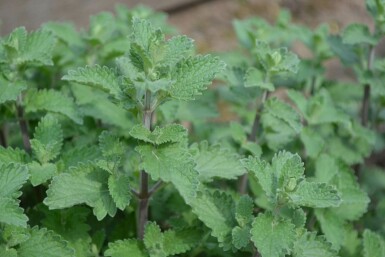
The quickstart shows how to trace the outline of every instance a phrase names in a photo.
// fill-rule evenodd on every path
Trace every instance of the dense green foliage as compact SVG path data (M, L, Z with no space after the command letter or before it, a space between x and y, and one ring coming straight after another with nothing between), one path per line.
M166 23L166 16L143 7L131 9L118 5L115 14L101 13L91 17L89 29L78 33L72 24L51 22L42 25L41 29L29 33L22 26L0 40L0 257L146 257L189 256L336 257L385 257L385 168L378 165L372 157L385 149L384 125L385 121L385 61L376 55L374 50L385 34L385 0L366 0L367 8L376 25L373 33L365 24L352 24L336 35L331 35L326 24L314 29L292 23L289 12L282 11L274 25L257 17L233 22L241 48L233 52L214 55L197 55L193 40L176 34L176 30ZM351 81L331 80L325 74L325 61L336 59L355 73ZM300 58L290 49L295 44L301 44L312 53L310 59ZM231 123L221 122L219 102L229 110L234 118Z

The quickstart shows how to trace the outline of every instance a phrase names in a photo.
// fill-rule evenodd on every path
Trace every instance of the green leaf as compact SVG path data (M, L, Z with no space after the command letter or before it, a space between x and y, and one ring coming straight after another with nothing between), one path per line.
M154 222L150 222L146 224L144 239L144 243L149 253L150 257L164 257L184 253L191 249L197 243L200 238L200 236L197 232L192 230L178 231L168 230L162 233L158 225Z
M192 210L205 225L212 230L212 235L218 239L220 246L227 250L231 249L232 235L231 237L232 230L236 225L236 221L234 215L234 208L235 208L233 200L230 196L224 193L218 192L220 191L208 192L207 190L203 190L198 193L197 198L194 198L190 204L192 206Z
M135 149L141 156L143 161L141 167L142 168L151 175L152 179L156 181L156 180L160 179L166 182L171 182L187 202L196 195L197 188L199 183L197 171L194 168L194 163L187 149L187 147L179 143L175 143L173 144L164 144L159 146L145 145L140 145Z
M154 145L159 145L167 143L176 143L184 141L187 136L187 131L182 125L176 124L170 124L163 127L157 127L152 131L149 130L142 125L137 125L132 128L130 132L130 135L135 138Z
M336 176L339 171L339 169L335 159L329 155L325 154L321 154L316 160L315 165L315 176L317 181L319 182L328 183Z
M363 24L351 24L345 28L342 34L342 42L345 44L352 44L350 45L359 44L363 44L361 43L368 44L374 46L378 43L378 39L372 35L367 25Z
M296 257L337 257L336 252L331 249L330 243L326 242L323 236L317 236L315 232L305 232L295 241L293 249L293 256Z
M15 149L14 149L11 147L3 148L5 147L0 146L0 165L3 164L16 163L21 164L25 164L27 161L28 157L25 151L17 148Z
M20 246L18 249L18 257L40 257L42 256L47 257L74 257L74 250L68 247L66 241L62 240L60 236L51 231L48 231L44 228L39 230L37 227L33 227L30 233L30 238L26 241L20 244Z
M133 17L132 24L132 29L131 40L136 43L140 46L146 51L150 50L149 49L155 33L157 32L159 33L160 32L155 30L155 29L149 21L144 19L134 18Z
M58 120L51 116L45 116L40 121L35 129L34 135L34 139L30 140L32 149L38 160L43 164L53 160L60 154L63 142L63 132L59 123Z
M228 149L223 148L219 145L215 145L209 146L208 141L203 141L198 144L194 144L190 147L190 151L196 164L195 169L198 171L200 180L203 181L211 181L215 178L234 179L241 175L245 173L246 171L242 166L237 155Z
M24 227L28 226L27 225L28 217L24 214L24 210L19 205L19 201L14 199L10 197L3 197L0 193L0 222L3 223L19 226Z
M28 168L30 173L30 180L32 185L35 186L45 183L45 182L53 177L57 172L57 168L55 164L50 163L46 163L40 164L36 162L33 162L28 164Z
M261 117L262 124L268 143L269 147L273 149L279 149L285 144L293 140L294 137L301 131L302 127L301 121L299 116L293 108L277 99L278 98L270 98L265 102Z
M192 54L192 53L194 49L194 45L193 40L185 36L174 36L166 42L165 49L161 63L162 65L166 65L172 67L182 58Z
M134 239L128 239L124 240L119 240L108 244L108 248L105 252L104 255L107 257L148 257L148 255L145 250L142 242Z
M101 151L104 158L97 161L97 164L99 167L104 169L112 174L118 169L121 163L122 158L125 153L125 148L123 144L117 136L107 131L103 131L99 137L99 147Z
M274 84L270 82L266 82L265 79L263 72L253 67L252 67L247 70L244 80L244 86L247 87L257 87L267 91L271 92L275 90Z
M171 80L175 81L173 82L169 91L172 98L183 100L194 100L196 95L201 95L201 91L205 90L207 86L211 84L216 74L223 70L225 65L218 58L207 55L204 56L199 55L185 59L184 59L177 63L175 67L171 73Z
M308 127L306 127L302 129L300 136L300 138L304 145L306 150L307 155L311 158L315 158L320 154L323 149L325 144L325 140L321 137L321 135L314 130Z
M260 213L255 219L252 225L251 234L251 239L254 243L258 250L262 256L273 257L278 257L283 256L290 253L290 250L295 240L295 226L290 221L286 219L282 219L274 218L271 214L265 213Z
M59 209L71 207L75 205L84 203L91 207L93 207L94 213L98 220L103 219L107 214L113 217L116 212L116 206L108 191L108 173L99 169L95 168L90 164L84 164L72 169L71 169L69 173L62 173L54 177L47 191L47 198L45 198L44 203L51 209Z
M287 193L292 203L297 204L295 205L310 207L315 208L319 208L336 207L340 206L341 202L341 198L339 193L334 186L329 185L329 184L313 182L302 181L296 187L295 191Z
M242 196L241 196L236 205L235 213L235 217L238 223L241 227L243 227L250 223L251 223L253 216L253 212L254 204L252 199L248 195L244 195Z
M13 63L19 66L24 64L29 65L35 65L39 66L46 65L53 65L52 58L52 51L55 44L55 39L53 35L49 31L45 30L39 30L32 32L28 34L24 27L19 27L12 32L9 37L4 43L8 53L8 58L12 59Z
M6 225L2 227L2 238L5 242L6 240L6 245L9 247L13 247L29 239L30 237L29 229L25 227L18 226L12 225Z
M60 92L53 90L29 90L25 96L25 110L27 113L31 112L35 112L44 110L50 112L63 114L73 121L78 124L83 124L82 116L78 113L77 107L72 98L69 97Z
M243 163L246 169L252 172L257 178L262 188L271 202L275 204L283 197L279 192L283 192L285 191L292 192L296 187L298 183L304 179L304 167L299 155L283 151L277 153L274 157L271 164L253 157L243 160Z
M324 234L326 238L332 245L332 249L339 250L341 246L344 242L347 234L348 228L345 222L337 216L335 214L331 213L329 209L316 209L315 214L320 225L321 229Z
M378 234L369 230L370 229L365 229L365 230L363 234L363 256L366 257L380 257L385 256L385 241L383 237L382 237Z
M95 87L100 88L105 90L115 97L119 99L122 93L121 91L119 79L118 75L115 69L111 69L105 66L102 67L98 65L91 66L87 66L84 68L79 68L76 70L70 70L67 75L63 75L62 80L74 82L81 84Z
M21 191L18 191L27 180L28 180L29 176L26 166L11 163L11 164L6 165L4 164L0 166L0 197L13 197L15 198L20 196L21 195Z
M233 228L232 233L232 242L235 248L237 249L241 249L248 246L250 241L251 234L250 233L250 227L248 226L242 228L238 226L237 226Z
M0 247L0 256L5 257L18 257L17 250L13 248L9 248L4 245L3 245L1 246Z
M71 23L57 22L48 22L43 24L44 29L51 31L55 36L68 45L72 47L72 46L77 47L81 47L83 44L80 34L76 31L75 25Z
M113 199L115 203L117 208L123 210L129 205L131 199L130 180L129 176L128 176L124 174L113 174L109 176L108 181L108 188L112 198Z
M12 82L7 80L1 75L0 76L0 104L2 104L8 101L16 101L17 97L26 89L27 89L27 83L23 81L16 81Z

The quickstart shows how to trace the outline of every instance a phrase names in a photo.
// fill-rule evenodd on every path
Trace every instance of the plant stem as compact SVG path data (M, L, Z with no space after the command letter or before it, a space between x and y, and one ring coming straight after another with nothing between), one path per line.
M366 127L368 122L369 117L370 101L370 94L371 88L370 84L366 84L364 87L364 93L362 101L361 120L361 124ZM375 56L375 49L372 45L370 48L370 51L368 59L367 69L370 71L372 68Z
M248 137L248 141L251 142L256 142L258 129L260 125L260 119L264 104L269 94L267 90L263 93L262 97L261 102L257 110L255 115L251 132ZM248 175L246 172L241 178L239 186L239 193L241 194L245 194L247 190L248 182Z
M19 123L19 125L22 136L24 148L28 153L31 153L31 148L29 135L28 130L28 126L27 122L24 117L24 110L22 106L22 97L23 96L19 95L16 103L17 115Z
M140 187L138 196L139 200L138 211L138 218L137 237L142 240L144 236L144 232L145 226L148 220L148 215L149 199L150 195L149 191L148 186L149 177L145 170L140 171ZM151 108L151 92L147 90L145 94L145 102L143 118L143 124L147 129L151 131L152 127L152 115L153 111Z
M7 147L6 132L5 125L4 125L0 127L0 145L4 147L5 148Z

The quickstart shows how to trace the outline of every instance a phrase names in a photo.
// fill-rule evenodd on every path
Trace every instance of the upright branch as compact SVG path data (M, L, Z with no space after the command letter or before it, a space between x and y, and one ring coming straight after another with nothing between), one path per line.
M31 153L31 148L30 139L28 131L28 125L26 120L25 119L24 114L24 110L22 106L22 97L23 96L19 95L16 104L16 108L19 125L22 136L22 137L24 148L28 153Z
M256 142L258 129L260 125L260 120L263 109L264 104L269 94L267 90L265 90L262 96L261 102L260 103L257 109L254 119L251 131L248 137L248 141L252 142ZM246 194L248 182L248 175L246 172L241 178L240 184L239 187L239 193L242 194Z
M148 220L148 207L149 199L150 195L148 185L149 177L145 170L140 171L140 189L138 196L139 200L138 211L138 220L137 235L139 239L143 239L144 235L144 231L145 225ZM153 111L151 107L151 93L148 89L145 94L145 103L143 111L143 124L148 130L152 130L152 117Z
M362 101L361 120L362 125L366 127L368 122L369 117L370 101L370 90L371 92L370 84L366 84L364 87L364 93ZM375 56L375 50L374 46L370 46L369 54L368 59L367 69L370 71L372 68Z

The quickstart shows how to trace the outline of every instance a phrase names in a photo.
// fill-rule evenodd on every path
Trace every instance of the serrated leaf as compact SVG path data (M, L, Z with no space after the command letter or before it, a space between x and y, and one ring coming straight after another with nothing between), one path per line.
M199 183L197 171L194 168L194 163L191 157L187 151L187 147L182 144L176 143L172 144L166 144L158 146L146 145L140 145L135 149L141 156L143 161L141 167L150 174L153 180L157 180L160 179L166 182L171 182L177 189L182 196L187 202L196 195L197 187Z
M27 113L30 112L45 111L63 114L73 121L78 124L82 124L83 120L77 109L77 107L72 98L69 97L58 91L52 90L29 90L25 96L25 110Z
M300 138L303 143L305 147L307 156L311 158L316 158L320 153L323 149L325 144L325 140L320 136L320 134L308 127L306 127L302 129L300 136Z
M184 141L187 135L187 131L182 125L176 124L170 124L163 127L157 127L152 131L149 130L142 125L137 125L132 128L130 132L130 135L135 138L155 145L159 145L167 143L175 143Z
M18 191L27 180L29 177L28 171L26 167L22 165L16 164L11 164L13 163L6 165L1 165L0 168L0 196L3 197L18 197L22 194Z
M241 175L245 173L246 171L242 166L237 155L228 149L223 148L219 145L209 145L207 141L203 141L199 144L193 144L190 148L190 152L193 156L196 165L195 168L198 171L200 180L203 181L211 181L216 178L234 179Z
M329 155L325 154L321 154L316 160L315 165L315 175L316 179L318 182L329 183L338 173L339 169L335 159Z
M236 205L235 213L235 217L238 223L242 228L252 221L254 204L252 199L248 195L244 195L242 196L241 196Z
M290 152L281 151L273 157L272 164L265 162L253 157L243 160L243 164L247 170L252 171L257 178L262 188L265 192L269 199L273 203L277 203L277 202L281 196L277 191L293 191L297 185L297 183L303 180L304 176L304 169L303 164L299 155L288 153Z
M218 191L210 192L203 190L191 201L192 210L205 225L212 230L212 235L217 238L220 245L222 247L226 250L231 249L231 244L232 240L231 235L232 230L236 225L236 221L234 215L234 210L235 206L231 196L224 193Z
M108 188L112 198L113 199L115 203L117 208L123 210L129 205L131 198L130 182L130 178L127 175L123 174L113 174L109 176L108 181Z
M174 36L166 42L164 53L162 53L163 58L162 59L161 64L163 65L167 65L171 67L175 65L180 59L187 56L192 53L194 49L194 45L193 40L185 36Z
M116 70L109 68L105 66L94 65L92 66L87 66L83 68L79 68L76 70L70 70L67 75L62 76L62 80L65 80L95 87L100 88L105 90L115 97L119 98L121 94L119 79Z
M332 245L332 249L335 250L339 250L341 246L344 243L346 235L347 229L348 228L345 222L337 216L332 213L327 209L316 209L315 212L317 219L320 224L321 229L324 234L326 238Z
M285 144L293 140L296 135L301 132L302 126L301 121L299 116L293 108L286 104L276 98L270 98L265 102L263 110L261 116L261 120L262 124L269 147L275 150L279 149Z
M194 100L196 95L201 95L201 92L207 88L207 86L211 84L216 74L223 70L225 65L218 58L208 55L202 56L198 55L194 57L189 57L178 62L174 68L171 73L171 80L174 81L170 87L169 92L172 98L183 100Z
M52 58L52 51L55 43L55 39L53 35L49 31L43 30L39 30L32 32L28 34L24 27L21 27L14 30L10 35L8 39L4 43L8 51L8 58L12 59L12 62L17 65L35 65L39 66L46 65L53 65ZM8 50L12 49L13 51Z
M148 257L148 255L145 250L142 242L139 241L134 239L127 239L125 240L119 240L108 244L108 248L105 252L104 255L107 257Z
M305 232L295 241L293 249L293 256L296 257L337 257L336 252L332 250L329 243L325 241L325 239L321 236L317 236L316 233L309 232Z
M1 246L0 247L0 256L5 257L18 257L17 250L13 248L9 248L4 245L3 245Z
M2 237L8 247L13 247L23 242L24 242L30 238L29 229L25 227L18 226L12 225L4 225L2 229Z
M250 227L248 226L242 228L238 226L236 226L232 231L232 242L235 248L237 249L241 249L249 245L251 233L250 235Z
M108 173L99 169L95 168L90 164L84 164L82 165L70 170L70 173L62 173L54 177L47 191L47 196L43 202L51 209L59 209L71 207L75 205L84 203L94 208L94 213L98 220L102 219L107 215L114 216L116 212L116 207L109 193L107 184L108 178Z
M363 234L363 256L366 257L380 257L385 256L385 241L383 237L382 237L378 234L369 230L370 229L365 229L364 233Z
M26 241L20 244L20 246L18 249L18 257L39 257L43 256L48 257L74 257L74 250L68 247L66 241L62 240L60 236L51 231L47 231L46 229L38 229L37 227L33 227L30 233L30 238Z
M24 210L19 205L19 201L14 199L10 197L6 197L0 196L0 222L2 223L25 227L27 226L28 217L24 214Z
M23 150L17 148L13 149L12 147L3 148L5 147L0 146L0 165L3 164L15 163L22 164L26 163L28 158L26 152Z
M291 192L287 192L289 198L290 198L291 202L297 205L315 208L319 208L336 207L340 206L341 202L341 198L339 193L334 186L323 183L312 182L302 181L296 187L295 191Z
M36 162L33 162L27 165L30 173L30 180L32 185L35 186L39 185L46 182L48 180L52 178L57 172L57 168L55 164L50 163L46 163L40 164Z
M94 146L78 146L72 148L67 151L63 152L62 156L61 157L60 162L62 162L64 170L65 169L69 169L69 168L78 166L84 163L90 162L94 162L100 159L102 155L101 156L100 150L98 147Z
M61 126L57 120L51 116L44 116L40 121L35 129L34 138L30 140L32 149L37 158L42 164L47 162L53 160L60 154L63 142L63 132Z
M199 234L192 230L178 231L168 230L162 233L158 225L154 222L150 222L146 224L144 239L144 243L149 253L150 257L164 257L182 253L184 253L192 248L196 244L199 239Z
M275 90L274 84L273 84L270 82L266 82L265 79L263 72L253 67L252 67L247 70L244 80L244 86L247 87L257 87L264 90L271 92Z
M117 136L107 131L103 131L99 137L99 147L104 158L97 161L97 165L111 173L111 174L115 172L120 165L123 156L125 152L125 148L123 144Z
M258 250L262 256L275 257L279 257L290 253L290 250L295 240L295 226L289 220L283 219L279 219L275 218L270 214L264 213L260 213L255 219L252 225L251 234L251 239L254 243Z
M74 24L70 23L58 22L48 22L43 24L43 27L47 30L51 31L55 36L70 46L81 47L83 44L81 37L78 32L77 32L75 27Z
M0 104L2 104L8 101L16 101L17 97L26 89L27 89L27 83L23 81L16 81L12 82L7 80L1 75L0 76Z
M149 21L144 19L137 18L133 18L132 23L132 29L131 40L139 45L146 51L148 51L150 47L150 43L156 31L155 29Z
M372 35L367 25L363 24L351 24L345 28L342 34L342 42L345 44L352 44L350 45L359 44L363 44L361 43L369 44L374 46L378 43L378 39L377 39L373 36Z

